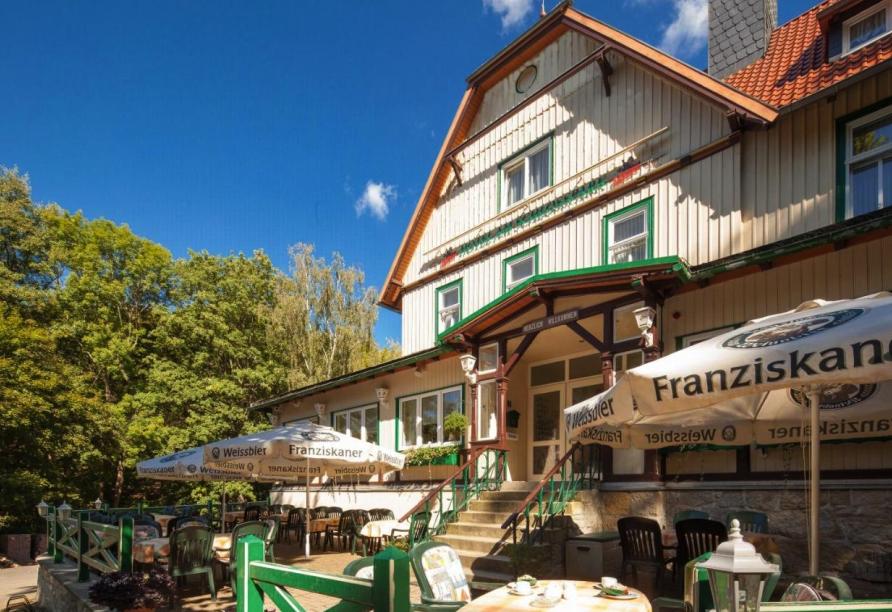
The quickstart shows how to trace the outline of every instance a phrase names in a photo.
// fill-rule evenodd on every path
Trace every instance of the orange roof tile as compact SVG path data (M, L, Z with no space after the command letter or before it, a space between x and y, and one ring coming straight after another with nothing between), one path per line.
M892 58L892 36L886 36L859 50L830 62L826 61L826 39L818 19L819 14L841 0L827 0L773 31L765 56L726 78L727 83L777 108L789 105L796 102Z

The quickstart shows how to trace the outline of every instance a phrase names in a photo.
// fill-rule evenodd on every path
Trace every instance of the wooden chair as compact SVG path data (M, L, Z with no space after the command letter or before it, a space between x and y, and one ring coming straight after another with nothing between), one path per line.
M727 531L725 525L720 522L707 519L695 519L682 520L674 526L678 541L675 568L682 568L691 560L705 553L711 553L715 551L719 544L727 539Z
M216 592L213 574L213 564L214 556L213 545L214 535L207 525L197 524L176 529L170 538L170 550L168 571L173 578L182 579L189 575L202 574L206 575L212 600L216 601Z
M638 574L640 568L654 571L657 590L662 583L667 565L673 563L675 559L666 557L662 541L662 533L659 523L654 520L641 517L623 517L617 523L622 553L621 578L623 583L628 583L631 571L635 574L635 586L638 586Z
M754 511L742 510L730 512L726 515L725 522L726 526L730 526L732 520L736 519L739 521L741 531L756 533L768 533L768 517L765 513Z
M431 517L431 513L422 511L412 515L410 521L410 526L408 530L400 529L396 529L392 530L391 537L396 539L398 533L406 533L410 549L415 545L424 541L427 539L429 524Z
M673 518L673 525L674 525L683 520L692 519L709 519L709 514L703 511L691 509L676 512Z

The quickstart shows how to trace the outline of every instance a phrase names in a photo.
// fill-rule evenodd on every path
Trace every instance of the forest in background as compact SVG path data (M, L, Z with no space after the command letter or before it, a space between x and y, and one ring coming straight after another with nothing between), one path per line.
M0 168L0 447L5 456L0 464L0 532L40 529L34 507L42 499L83 508L98 497L115 506L134 504L139 498L154 502L202 502L223 492L252 498L256 487L246 483L161 483L134 477L137 461L270 426L245 408L253 402L394 358L400 353L397 345L378 346L373 334L377 316L375 290L365 285L362 269L347 265L337 252L328 259L315 255L312 244L292 245L288 273L276 269L263 251L222 256L197 251L176 259L162 246L134 234L127 226L66 211L61 205L33 203L28 178L14 169Z

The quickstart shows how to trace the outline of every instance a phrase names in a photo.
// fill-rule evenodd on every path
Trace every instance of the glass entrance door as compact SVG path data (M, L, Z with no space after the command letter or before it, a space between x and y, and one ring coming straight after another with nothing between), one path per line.
M530 472L533 477L541 477L553 467L560 457L564 437L563 416L565 384L559 384L535 389L531 395L531 419L532 449L529 455Z

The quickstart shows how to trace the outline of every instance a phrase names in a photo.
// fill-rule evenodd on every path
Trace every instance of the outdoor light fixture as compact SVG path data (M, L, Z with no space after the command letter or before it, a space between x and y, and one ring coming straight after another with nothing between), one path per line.
M715 606L717 612L758 612L766 579L772 574L779 572L777 565L766 562L762 556L757 554L753 545L744 541L740 531L740 522L735 518L731 524L728 540L720 544L717 549L707 561L697 564L697 568L706 569Z
M101 510L103 503L101 496L98 496L96 500L93 503L95 509L97 510Z
M386 387L379 387L375 389L376 395L379 402L384 403L387 399L390 390Z
M49 505L42 499L36 506L39 516L44 518L48 515L48 511Z
M477 378L475 370L477 359L472 353L465 353L459 357L462 369L466 376L472 384L476 384L476 380Z
M635 317L637 325L645 342L645 346L650 347L654 346L654 335L652 331L654 324L656 312L655 309L649 306L645 306L634 310L633 313Z
M325 413L326 409L326 404L324 403L316 403L314 406L317 416L321 418Z
M56 513L58 517L61 521L66 521L70 518L72 509L70 505L66 504L68 503L64 501L57 509Z

